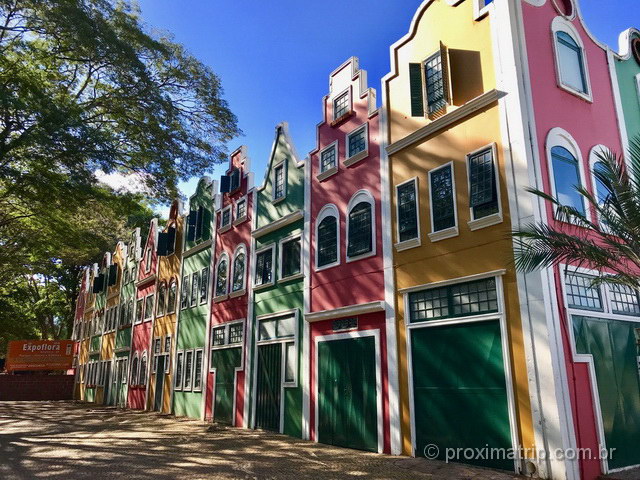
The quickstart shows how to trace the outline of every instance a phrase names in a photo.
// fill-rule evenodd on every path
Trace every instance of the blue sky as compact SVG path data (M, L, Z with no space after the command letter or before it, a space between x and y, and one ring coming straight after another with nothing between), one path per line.
M144 21L151 27L168 31L194 55L214 70L221 78L227 99L245 135L229 143L229 150L246 143L257 183L262 181L276 126L282 120L289 122L291 133L300 155L304 157L315 146L315 126L320 120L322 96L328 92L328 74L351 55L359 56L361 67L369 72L369 84L379 90L380 78L389 71L389 46L407 32L414 12L422 0L328 0L316 1L282 0L138 0ZM640 11L637 0L609 0L603 8L604 0L581 0L582 13L591 31L601 40L617 48L618 33L631 26L640 27ZM182 192L187 196L193 192L197 179L181 185ZM219 166L211 174L217 178L226 167Z

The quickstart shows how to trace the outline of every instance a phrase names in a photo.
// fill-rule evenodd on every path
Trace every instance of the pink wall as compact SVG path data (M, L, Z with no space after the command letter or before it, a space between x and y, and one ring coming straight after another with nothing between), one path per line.
M247 216L246 220L226 231L216 235L213 267L214 269L211 289L212 303L210 328L217 325L236 320L245 319L245 335L243 348L246 348L246 320L248 316L248 294L224 300L219 302L212 302L215 295L215 269L219 259L223 253L227 253L228 263L228 292L231 291L233 257L237 246L244 244L246 257L245 271L246 291L248 289L250 262L251 232L253 205L253 194L249 192L250 186L249 163L248 158L242 166L243 159L242 152L238 151L231 158L228 173L234 168L242 168L241 188L236 192L222 195L221 209L232 204L232 221L235 220L234 202L246 195L247 205ZM244 403L244 394L245 370L237 372L235 416L235 426L242 426ZM213 398L215 383L214 373L208 371L206 392L205 415L207 419L213 419ZM221 210L216 215L216 223L220 226Z
M594 192L589 169L589 154L593 146L602 144L617 152L621 152L622 148L606 52L589 37L578 17L572 21L584 44L593 104L558 87L551 23L558 15L551 2L547 1L543 7L535 7L523 1L523 14L531 83L539 158L544 190L552 193L549 165L545 147L547 135L552 128L559 127L567 131L576 141L580 149L588 190ZM598 451L598 441L596 433L594 407L588 370L586 364L573 362L566 311L562 302L563 298L558 268L555 272L557 296L559 300L560 321L572 405L575 430L578 446ZM581 477L586 480L595 479L600 473L600 464L597 459L580 461ZM547 204L546 213L550 225L568 230L568 225L555 221L551 204Z

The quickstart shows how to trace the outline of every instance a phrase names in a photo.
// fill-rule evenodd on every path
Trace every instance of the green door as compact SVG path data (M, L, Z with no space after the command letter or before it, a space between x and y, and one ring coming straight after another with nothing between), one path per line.
M213 413L213 417L214 421L227 424L233 424L233 404L235 388L235 369L241 366L241 348L226 348L212 351L211 358L211 365L215 370L215 383Z
M276 344L259 345L257 349L258 353L257 381L256 398L256 428L267 430L276 431L280 431L280 407L282 379L282 343L274 343Z
M484 449L487 445L493 449L504 449L504 456L496 455L491 458L471 458L459 457L455 461L514 471L514 461L506 458L512 446L500 327L499 320L416 329L411 331L412 370L414 401L416 456L423 456L426 445L434 444L439 448L439 459L444 460L446 449Z
M165 355L159 355L158 359L155 377L154 400L154 411L162 412L163 403L164 384L165 370Z
M104 388L103 395L103 404L106 405L110 405L109 400L111 389L111 363L109 363L107 367L105 369Z
M592 354L607 449L615 449L608 463L610 469L615 469L640 464L640 389L640 356L636 331L640 334L640 323L579 316L573 316L573 325L577 354Z
M373 335L359 338L318 342L318 442L362 450L378 452L375 341Z

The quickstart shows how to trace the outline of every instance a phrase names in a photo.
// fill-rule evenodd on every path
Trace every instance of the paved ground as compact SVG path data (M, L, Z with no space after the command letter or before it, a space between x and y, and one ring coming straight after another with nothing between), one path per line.
M431 479L513 480L521 477L491 470L402 457L394 457L332 447L269 433L220 427L195 421L148 413L126 411L69 402L0 402L0 480L28 480L40 478L72 480L80 478L94 480L118 478L160 480L177 479L339 479Z

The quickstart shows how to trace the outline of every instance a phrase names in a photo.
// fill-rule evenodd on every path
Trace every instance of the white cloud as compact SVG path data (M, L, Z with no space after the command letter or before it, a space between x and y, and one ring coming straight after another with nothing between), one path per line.
M118 191L126 191L132 193L140 193L144 194L148 192L141 175L136 173L124 174L116 172L107 174L101 170L97 170L94 172L98 181Z

